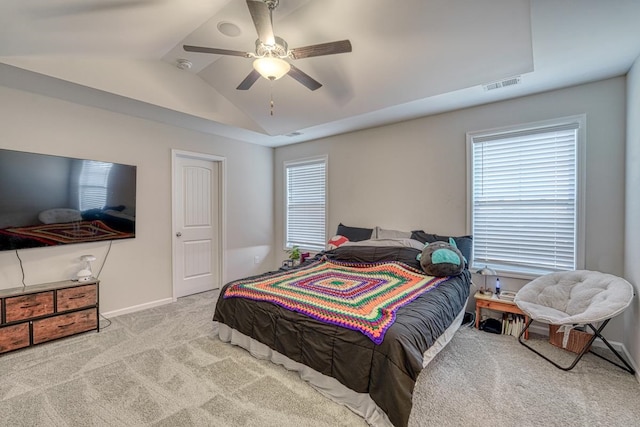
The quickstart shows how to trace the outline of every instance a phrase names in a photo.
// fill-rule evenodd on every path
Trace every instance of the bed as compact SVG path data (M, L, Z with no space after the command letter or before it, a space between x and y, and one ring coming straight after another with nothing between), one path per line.
M362 244L345 246L324 252L294 268L281 270L228 283L221 290L213 319L218 323L218 333L221 340L243 347L256 357L269 359L297 372L324 395L346 406L363 417L370 425L407 426L411 409L413 388L418 375L439 350L444 347L461 324L471 283L469 270L465 268L460 275L449 277L425 276L415 258L421 251L413 247ZM410 293L396 284L391 286L399 293L393 296L395 307L390 304L386 319L376 319L376 325L367 324L363 330L353 327L354 322L335 315L341 310L329 311L334 323L327 323L327 308L319 309L307 301L300 302L295 295L287 300L283 295L271 300L256 290L284 289L285 294L298 285L315 292L318 276L324 281L338 280L351 285L356 282L376 295L377 278L382 277L401 277L406 284L409 276L422 281L413 288L416 292ZM354 271L355 278L342 276Z

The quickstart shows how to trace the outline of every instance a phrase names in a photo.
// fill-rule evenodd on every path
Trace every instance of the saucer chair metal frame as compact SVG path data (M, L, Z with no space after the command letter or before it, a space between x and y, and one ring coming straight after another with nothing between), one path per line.
M530 318L525 327L518 337L518 341L524 346L549 362L558 368L567 371L573 369L579 361L586 353L590 353L634 375L635 371L630 365L612 346L601 333L611 319L606 319L597 329L592 323L586 324L593 331L593 335L569 366L564 367L560 365L535 349L528 345L523 339L525 333L529 328L534 319ZM590 350L591 346L596 338L600 338L613 353L624 365L624 366L617 363L597 353Z
M518 338L519 343L560 369L567 371L572 370L582 357L589 352L602 359L634 375L636 371L609 342L601 333L612 318L621 313L628 307L635 296L633 286L622 278L608 274L585 270L570 271L551 273L533 280L523 287L516 296L515 302L521 310L528 314L530 318ZM534 320L549 324L564 326L585 325L594 333L569 366L562 366L526 343L523 338ZM547 303L551 301L557 302L563 296L570 298L579 293L585 289L585 294L592 298L593 307L589 306L586 310L568 313L560 310L559 306L553 307ZM600 338L609 349L624 365L619 364L612 360L590 350L592 345L596 338ZM613 298L604 298L611 306L604 309L596 305L593 294L598 292L616 293ZM574 286L582 287L575 292ZM597 315L593 316L595 306Z

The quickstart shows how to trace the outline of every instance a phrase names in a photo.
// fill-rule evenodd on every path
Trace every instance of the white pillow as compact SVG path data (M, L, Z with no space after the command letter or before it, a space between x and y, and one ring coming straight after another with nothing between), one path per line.
M397 230L383 229L377 226L376 227L374 233L377 239L401 239L406 238L406 239L410 238L412 233L409 231L401 231Z

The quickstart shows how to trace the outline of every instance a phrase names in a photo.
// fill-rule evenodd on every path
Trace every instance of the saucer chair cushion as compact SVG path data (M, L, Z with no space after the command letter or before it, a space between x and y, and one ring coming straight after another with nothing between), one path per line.
M517 293L514 301L520 309L529 315L532 319L555 325L581 325L603 321L621 313L630 305L634 292L632 285L620 277L600 272L584 270L551 273L537 278L527 284Z

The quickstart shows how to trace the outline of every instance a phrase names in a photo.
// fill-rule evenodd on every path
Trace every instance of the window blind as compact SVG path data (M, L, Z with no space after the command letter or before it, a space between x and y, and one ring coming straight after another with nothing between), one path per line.
M309 250L318 251L324 250L326 241L326 158L322 159L285 164L286 184L286 247L290 248L294 246Z
M489 266L497 270L539 275L555 271L576 269L577 247L577 145L579 122L499 134L473 136L472 141L472 192L473 266Z

